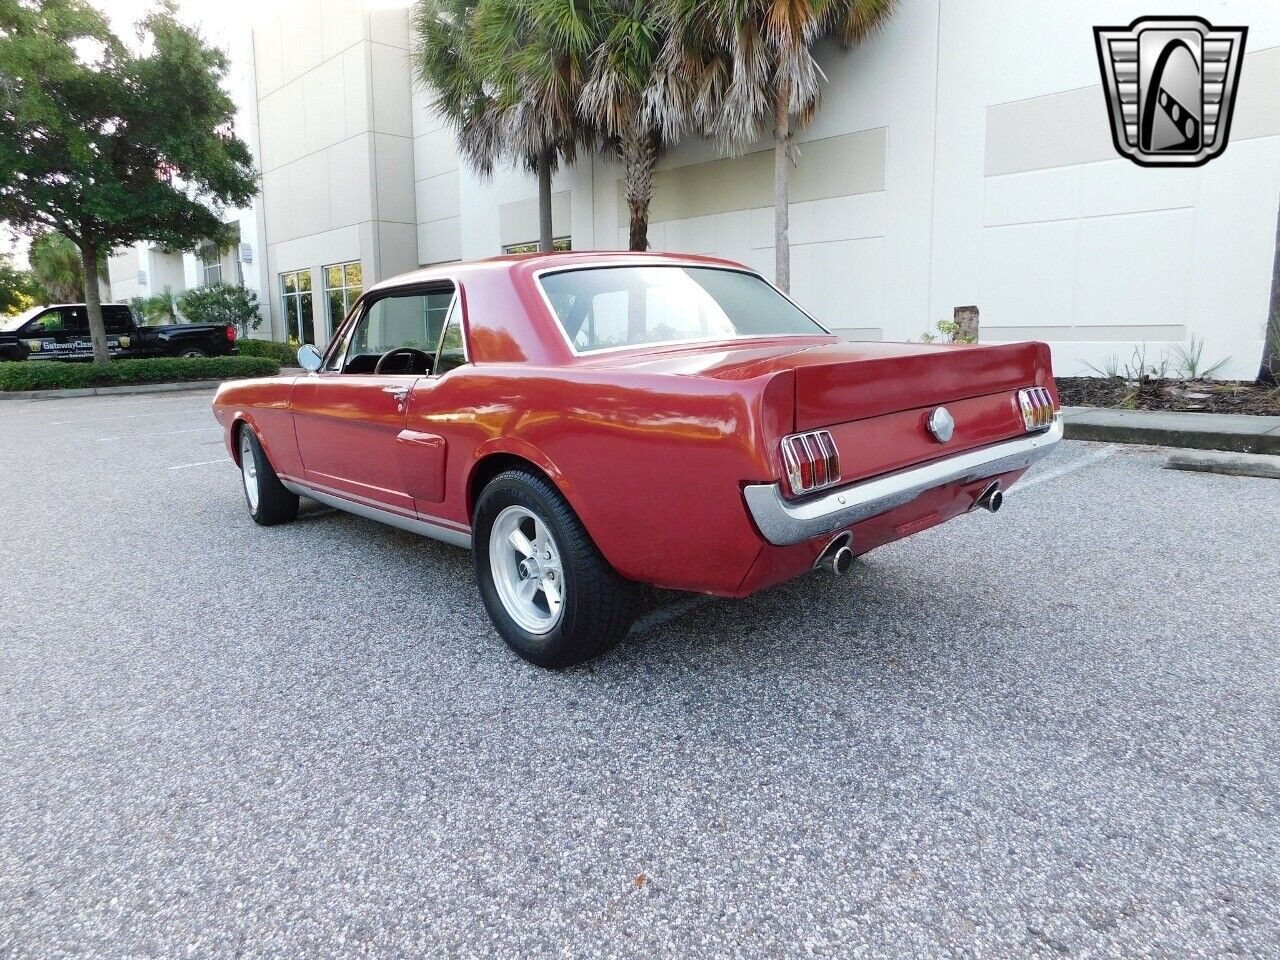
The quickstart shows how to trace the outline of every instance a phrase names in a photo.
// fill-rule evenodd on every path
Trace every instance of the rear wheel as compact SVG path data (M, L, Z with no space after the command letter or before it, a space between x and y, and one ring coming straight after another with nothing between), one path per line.
M195 348L185 348L178 355L183 358L203 358L208 356L208 353L203 350Z
M269 526L289 522L297 518L299 498L284 487L267 458L255 433L251 427L244 425L239 429L238 448L246 502L252 519L260 525Z
M579 519L554 486L543 477L519 469L497 475L481 492L475 512L473 555L476 575L485 607L503 639L525 660L544 667L562 668L589 660L611 649L625 637L632 619L632 585L617 574L600 553Z

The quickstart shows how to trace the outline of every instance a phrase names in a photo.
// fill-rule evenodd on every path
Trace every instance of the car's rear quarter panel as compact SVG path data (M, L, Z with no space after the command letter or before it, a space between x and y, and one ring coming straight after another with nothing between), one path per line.
M423 506L450 519L470 522L468 496L477 464L497 453L528 458L551 475L610 563L625 577L664 586L720 593L735 592L761 548L741 495L741 483L770 478L760 422L769 416L763 391L766 381L733 384L594 369L501 364L457 369L431 388L440 391L425 408L448 411L438 415L410 410L409 429L443 436L447 442L447 505Z

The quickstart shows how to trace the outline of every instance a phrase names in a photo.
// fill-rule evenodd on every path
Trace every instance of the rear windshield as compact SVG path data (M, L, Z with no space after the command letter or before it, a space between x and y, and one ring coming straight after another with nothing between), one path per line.
M827 332L757 275L726 269L672 265L668 266L629 266L574 269L541 275L539 282L570 342L579 353L626 346L700 340L724 340L755 336L821 335Z

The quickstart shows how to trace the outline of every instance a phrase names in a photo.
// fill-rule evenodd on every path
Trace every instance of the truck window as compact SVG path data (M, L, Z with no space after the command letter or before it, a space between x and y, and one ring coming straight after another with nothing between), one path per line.
M103 306L104 325L107 333L129 333L134 326L131 314L128 307L116 305L116 306Z
M73 307L58 307L46 310L28 324L23 330L24 334L34 336L43 336L74 332Z

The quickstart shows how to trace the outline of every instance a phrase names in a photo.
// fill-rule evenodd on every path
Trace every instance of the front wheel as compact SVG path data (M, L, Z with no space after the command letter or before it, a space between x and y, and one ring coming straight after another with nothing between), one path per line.
M240 427L238 438L238 448L245 498L251 517L258 525L269 526L289 522L296 519L299 506L299 497L285 488L269 461L253 429L246 424Z
M632 618L632 585L617 574L601 554L568 503L547 479L522 470L511 470L498 475L482 491L475 510L473 553L475 571L483 602L498 631L519 656L539 666L561 668L587 661L611 649L625 637Z

